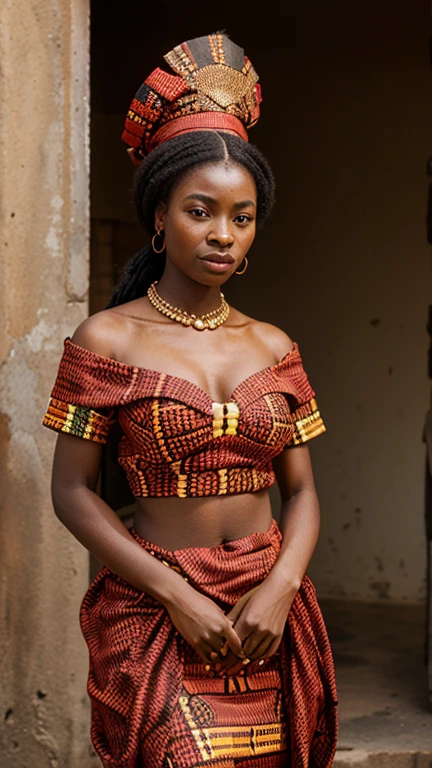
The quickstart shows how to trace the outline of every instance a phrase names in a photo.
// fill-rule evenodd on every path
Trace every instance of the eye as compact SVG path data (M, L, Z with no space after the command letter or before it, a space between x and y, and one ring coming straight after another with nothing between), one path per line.
M253 217L249 215L245 214L239 214L235 219L235 221L239 224L244 226L253 221Z
M188 213L189 213L195 217L200 218L205 218L203 217L207 216L207 212L204 209L200 208L195 208L188 211Z

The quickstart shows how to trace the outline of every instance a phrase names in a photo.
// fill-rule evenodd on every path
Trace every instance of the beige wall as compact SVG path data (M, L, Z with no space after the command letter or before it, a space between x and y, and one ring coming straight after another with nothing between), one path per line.
M89 709L85 695L87 656L78 623L79 604L88 582L88 555L55 518L50 500L50 477L55 436L40 426L60 357L63 337L86 316L88 279L88 13L87 1L42 0L38 2L4 3L0 6L1 101L0 134L1 321L0 326L0 476L1 502L0 533L1 759L2 768L86 768L90 760L88 731Z
M430 291L430 248L425 243L426 161L432 151L432 113L429 45L429 5L423 0L408 3L370 0L361 4L310 2L304 10L287 5L278 28L264 12L258 27L234 20L227 27L233 39L244 44L260 74L263 91L262 119L251 137L270 158L278 182L276 210L253 249L248 275L234 279L226 292L231 301L254 316L276 323L299 341L329 432L311 447L322 505L323 523L320 541L310 569L321 595L416 601L424 598L425 552L423 497L424 451L421 426L430 400L425 360L428 341L425 329ZM182 39L225 26L215 12L206 24L187 26L175 16L148 45L137 48L122 29L117 33L109 24L94 49L92 140L93 151L92 208L94 218L133 221L130 200L131 173L120 137L125 108L145 74L155 65L154 49L161 51ZM109 61L113 59L117 80L113 85ZM107 80L111 85L107 96L102 91Z

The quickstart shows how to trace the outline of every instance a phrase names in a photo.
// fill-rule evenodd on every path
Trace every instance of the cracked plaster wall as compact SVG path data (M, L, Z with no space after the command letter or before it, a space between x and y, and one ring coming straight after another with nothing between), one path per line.
M50 500L50 477L55 436L40 426L62 349L62 340L87 314L88 261L88 1L42 0L18 3L7 0L0 7L1 90L0 145L1 284L0 289L0 463L1 511L0 527L2 685L0 690L1 764L6 768L27 766L57 768L84 768L89 762L88 707L86 696L87 655L78 624L79 604L88 582L88 555L55 518Z

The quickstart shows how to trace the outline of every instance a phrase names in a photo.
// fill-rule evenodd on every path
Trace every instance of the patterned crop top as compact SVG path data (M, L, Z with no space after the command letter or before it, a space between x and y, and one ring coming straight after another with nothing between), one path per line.
M252 374L239 384L226 403L215 402L197 385L180 377L129 365L84 349L66 338L57 376L43 423L48 428L100 443L106 443L111 425L117 420L122 433L118 449L118 462L125 471L132 494L136 497L197 497L254 492L270 487L276 481L271 461L285 448L303 443L326 431L312 390L305 372L297 344L276 364Z

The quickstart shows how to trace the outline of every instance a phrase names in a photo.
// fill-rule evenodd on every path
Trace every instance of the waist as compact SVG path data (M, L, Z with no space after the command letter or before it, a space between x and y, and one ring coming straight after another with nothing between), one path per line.
M231 496L198 498L137 498L134 520L134 530L144 539L172 551L187 547L215 547L255 533L263 533L267 531L272 521L272 511L268 491L263 491L256 493Z

